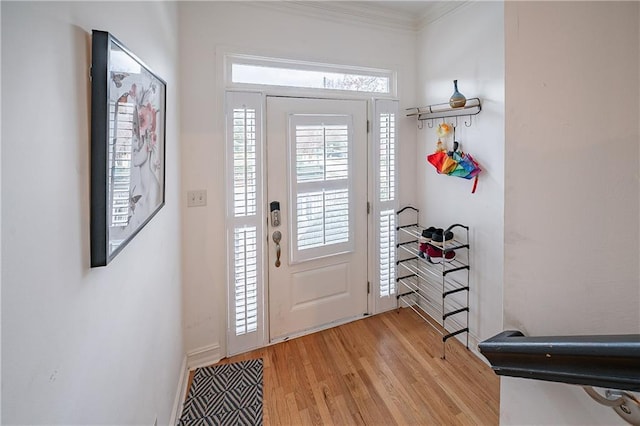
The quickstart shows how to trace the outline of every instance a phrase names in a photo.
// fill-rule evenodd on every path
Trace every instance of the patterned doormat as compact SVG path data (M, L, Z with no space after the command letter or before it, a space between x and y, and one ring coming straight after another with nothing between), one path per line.
M236 363L200 368L196 370L187 398L184 403L181 417L178 423L179 426L230 425L263 425L262 418L263 406L262 402L263 390L263 359L255 359Z

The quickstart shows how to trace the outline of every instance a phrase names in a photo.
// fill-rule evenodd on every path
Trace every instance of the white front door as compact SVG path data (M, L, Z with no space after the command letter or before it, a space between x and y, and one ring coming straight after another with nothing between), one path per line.
M275 223L271 214L268 223L268 296L270 341L281 340L366 314L367 311L367 102L358 100L339 100L268 97L266 118L267 172L267 203L271 211L279 207L279 224Z

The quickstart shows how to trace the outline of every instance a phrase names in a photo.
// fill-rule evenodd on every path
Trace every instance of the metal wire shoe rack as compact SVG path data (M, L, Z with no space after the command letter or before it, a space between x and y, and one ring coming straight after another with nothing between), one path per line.
M419 249L421 233L425 228L418 224L419 210L408 205L397 212L398 233L397 256L398 275L396 280L399 284L398 289L398 308L404 305L412 309L429 325L442 335L442 359L446 359L446 340L466 332L466 347L469 348L469 300L470 254L469 227L461 224L453 224L443 232L454 232L454 238L439 245L432 242L425 242L441 252L442 256L436 261L426 254L423 258ZM412 223L403 224L411 211L415 214L415 219ZM445 261L445 253L455 252L455 258Z

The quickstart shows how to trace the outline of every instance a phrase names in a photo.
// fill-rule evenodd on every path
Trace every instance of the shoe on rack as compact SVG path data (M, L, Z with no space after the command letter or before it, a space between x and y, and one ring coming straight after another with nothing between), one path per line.
M433 263L441 263L444 261L449 262L455 259L456 255L455 250L445 250L443 255L443 250L433 246L429 245L428 244L426 253L429 260Z
M428 244L426 242L424 243L420 243L419 246L419 251L418 255L422 258L425 258L425 255L427 251Z
M432 238L433 233L438 229L434 227L430 227L428 228L423 230L420 238L421 242L430 242Z
M439 246L443 246L445 243L449 243L453 240L454 236L453 232L449 231L445 231L441 229L437 229L432 235L431 242Z
M456 255L456 252L453 250L445 250L444 253L444 261L449 262L455 259Z

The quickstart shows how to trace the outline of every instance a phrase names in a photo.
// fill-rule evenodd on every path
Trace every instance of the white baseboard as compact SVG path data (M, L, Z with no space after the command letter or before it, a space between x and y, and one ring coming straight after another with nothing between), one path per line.
M213 344L188 352L183 359L180 371L180 375L178 383L178 387L170 419L170 425L176 425L180 417L187 391L188 381L190 371L195 369L217 363L221 358L221 350L219 344Z
M186 354L183 358L182 364L180 370L180 374L178 382L177 390L171 415L169 425L176 425L179 419L180 415L182 411L182 406L184 401L184 397L186 393L187 380L188 376L187 363L187 357Z
M189 384L189 372L198 368L214 364L219 361L222 357L220 350L220 345L215 344L196 349L187 353L182 360L182 365L180 368L180 377L178 380L178 388L171 413L170 425L176 425L182 413L182 406L187 393L187 387Z
M221 349L218 344L214 344L196 349L187 353L187 369L190 370L211 365L217 363L222 358Z

